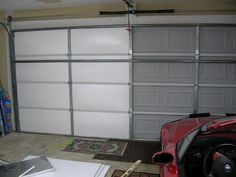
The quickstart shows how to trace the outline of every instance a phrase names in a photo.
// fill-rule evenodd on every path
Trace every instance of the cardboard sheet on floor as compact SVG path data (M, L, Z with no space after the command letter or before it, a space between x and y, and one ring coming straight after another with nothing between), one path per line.
M55 170L53 171L37 175L34 176L37 177L105 177L105 176L108 171L110 166L98 163L94 163L82 162L66 160L50 158L47 158L54 168ZM33 159L31 158L39 157L37 156L27 156L24 160Z

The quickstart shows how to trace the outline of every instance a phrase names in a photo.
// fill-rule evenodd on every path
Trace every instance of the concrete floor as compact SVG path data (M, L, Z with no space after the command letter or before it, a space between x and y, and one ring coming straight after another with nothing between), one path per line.
M66 152L62 151L63 148L72 142L73 138L74 137L55 135L34 134L24 133L12 133L4 137L0 137L0 158L10 162L20 161L29 155L44 156L55 158L70 160L80 161L85 162L92 162L105 164L111 166L106 176L107 177L111 177L115 169L123 170L127 170L132 164L132 163L112 161L108 161L98 160L92 159L93 154L87 154L70 152ZM159 168L155 165L141 164L135 171L152 173L157 174L159 173Z

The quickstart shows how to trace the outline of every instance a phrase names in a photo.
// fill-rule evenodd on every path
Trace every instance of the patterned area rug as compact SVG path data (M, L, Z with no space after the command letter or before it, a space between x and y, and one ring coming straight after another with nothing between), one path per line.
M122 142L127 142L128 144L123 156L119 156L106 154L102 154L98 153L93 157L95 159L104 160L119 161L128 162L132 162L134 163L137 159L142 160L142 163L147 164L153 164L152 161L152 156L153 154L161 149L160 142L148 141L143 141L127 140L123 140L124 141ZM114 140L116 139L112 139L110 140ZM118 141L122 141L122 140L120 140Z
M65 151L82 153L95 154L104 154L111 155L122 156L124 153L127 146L127 142L114 141L108 140L109 141L101 140L94 140L78 139L74 139L72 143L63 150Z
M144 173L138 172L134 172L129 176L132 177L160 177L159 174ZM120 170L115 170L112 176L113 177L121 177L125 172L126 171Z

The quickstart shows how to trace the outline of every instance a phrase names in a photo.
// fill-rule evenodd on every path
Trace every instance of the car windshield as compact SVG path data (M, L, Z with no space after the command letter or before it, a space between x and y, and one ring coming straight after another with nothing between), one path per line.
M181 161L185 153L189 146L192 142L196 136L200 131L200 127L199 129L197 129L188 134L186 137L179 142L178 141L177 148L177 156L179 161Z
M184 138L180 141L178 142L177 147L177 156L179 161L181 161L188 148L193 141L196 136L200 133L210 132L219 131L228 131L226 130L232 131L236 131L236 116L232 116L234 117L228 117L216 119L212 121L208 122L202 126L196 129L191 132Z

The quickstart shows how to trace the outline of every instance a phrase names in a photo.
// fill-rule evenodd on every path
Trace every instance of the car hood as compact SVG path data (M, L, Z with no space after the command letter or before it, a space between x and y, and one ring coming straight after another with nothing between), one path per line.
M163 131L162 140L167 141L166 143L176 144L181 140L188 136L193 131L198 129L202 132L211 131L223 131L229 129L236 129L236 116L231 117L209 116L211 117L191 118L186 118L178 120L174 122L168 123L167 124L163 126Z
M205 130L208 131L218 131L231 130L235 130L236 128L236 116L232 117L230 117L219 119L214 120L209 122L209 123L206 124L205 128L206 128ZM204 130L204 129L203 127L202 130L203 132Z

